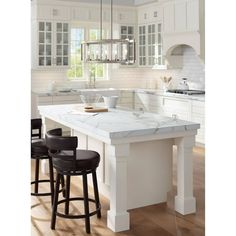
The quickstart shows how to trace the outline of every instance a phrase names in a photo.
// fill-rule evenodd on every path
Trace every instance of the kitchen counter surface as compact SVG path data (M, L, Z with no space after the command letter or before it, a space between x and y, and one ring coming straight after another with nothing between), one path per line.
M114 94L114 93L118 95L120 91L126 91L143 93L156 95L163 96L173 97L186 99L202 101L204 102L205 100L205 95L190 95L180 94L165 92L162 90L154 89L150 89L130 88L118 88L120 89L112 88L98 88L96 89L73 89L69 91L63 92L56 91L52 92L44 91L32 91L39 96L64 96L79 95L85 93L104 92Z
M91 115L89 113L81 115L80 111L83 109L83 105L75 105L59 105L39 106L40 114L58 122L66 126L71 126L77 129L86 129L87 131L92 133L92 136L99 136L105 141L110 143L115 142L119 139L126 138L131 138L139 136L152 135L156 135L165 133L184 132L199 129L200 125L196 123L175 119L168 117L163 116L156 114L146 112L142 114L135 112L123 110L109 108L109 112L97 113ZM139 139L140 142L140 136Z

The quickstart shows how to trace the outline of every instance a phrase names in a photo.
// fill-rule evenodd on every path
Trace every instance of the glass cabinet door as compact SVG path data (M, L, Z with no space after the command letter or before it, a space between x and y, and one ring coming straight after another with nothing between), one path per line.
M120 38L123 39L134 39L134 26L128 26L122 25L120 28ZM134 55L131 54L132 52L133 54L133 45L131 45L130 44L129 49L131 53L130 54L129 60L133 60L134 59Z
M155 63L155 51L156 35L156 31L155 26L157 25L153 24L151 24L147 26L148 30L147 34L148 40L147 44L148 52L148 65L154 65Z
M69 24L67 23L56 23L56 66L68 66L69 62L68 58L69 56Z
M162 50L163 46L162 37L162 24L160 23L158 24L157 25L157 42L155 52L156 56L155 54L156 59L155 63L159 65L164 65L164 59Z
M142 66L146 65L146 26L139 26L139 65Z
M39 22L38 27L39 27L38 34L38 65L41 66L51 66L52 64L52 23L50 22Z

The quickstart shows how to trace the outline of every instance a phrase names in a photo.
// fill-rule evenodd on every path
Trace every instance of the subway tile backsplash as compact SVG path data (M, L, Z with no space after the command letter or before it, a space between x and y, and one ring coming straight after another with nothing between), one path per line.
M104 81L96 81L96 88L103 87L130 88L147 88L160 89L163 87L160 78L162 76L172 76L173 78L170 88L176 88L179 82L183 77L188 78L188 82L190 86L190 89L205 89L205 67L193 49L187 46L183 48L184 55L183 56L183 68L178 70L152 70L151 68L129 67L130 68L121 67L111 69L110 80ZM68 87L71 88L86 88L86 83L81 81L76 83L76 81L72 82L66 79L66 71L60 70L56 71L46 71L32 70L32 80L31 84L32 90L36 91L43 90L47 90L50 83L50 81L55 81L58 88Z

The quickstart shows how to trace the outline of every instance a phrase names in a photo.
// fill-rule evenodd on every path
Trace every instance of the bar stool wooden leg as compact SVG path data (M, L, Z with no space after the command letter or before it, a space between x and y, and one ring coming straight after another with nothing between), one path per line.
M56 186L54 196L53 207L52 212L51 225L51 229L55 229L56 219L56 215L58 202L59 188L61 176L58 172L57 174L56 181Z
M100 203L98 189L97 180L96 171L94 171L96 170L92 171L93 184L94 188L94 193L96 204L96 205L97 210L100 206ZM101 218L101 212L100 209L97 213L97 218Z
M83 175L83 184L84 198L84 202L85 218L85 222L86 232L89 233L90 233L90 224L89 209L88 194L87 176L87 175L85 172Z
M51 197L51 203L53 206L54 192L54 178L53 169L52 158L49 158L49 168L50 182Z
M69 205L70 191L70 177L68 174L66 177L66 194L65 198L66 196L65 207L65 214L69 214Z
M39 173L39 159L36 159L35 162L35 193L38 193L38 187Z
M65 176L61 175L61 184L62 190L63 188L62 194L64 198L66 197L66 193L65 184L64 177Z

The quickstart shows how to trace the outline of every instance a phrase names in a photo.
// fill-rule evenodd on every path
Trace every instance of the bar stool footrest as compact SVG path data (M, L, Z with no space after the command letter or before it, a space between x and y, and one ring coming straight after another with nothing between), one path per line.
M57 212L56 211L56 215L63 218L76 219L84 218L87 216L83 214L84 215L75 215L65 214ZM101 210L101 206L99 203L99 207L94 211L89 213L89 217L97 214L97 212ZM69 198L69 202L72 201L82 201L85 199L82 197L78 197L76 198ZM65 203L66 201L66 199L64 199L59 201L58 202L57 206L58 205L62 203ZM96 205L96 201L94 199L88 198L88 201L91 202L95 203Z

